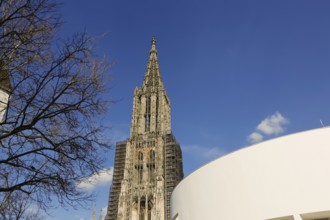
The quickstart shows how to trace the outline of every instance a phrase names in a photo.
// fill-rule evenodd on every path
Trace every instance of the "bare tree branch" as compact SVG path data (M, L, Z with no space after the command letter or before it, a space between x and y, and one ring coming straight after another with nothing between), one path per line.
M0 123L0 217L4 206L24 195L25 200L32 201L41 208L45 209L51 205L52 198L56 198L62 205L73 205L82 204L92 198L90 194L78 190L76 184L83 178L89 176L101 168L105 158L98 152L108 149L108 144L103 134L104 128L95 122L100 121L100 116L105 113L108 105L104 98L105 84L105 72L108 67L105 62L94 57L92 49L93 39L85 33L78 33L65 40L55 40L54 36L60 24L60 20L57 14L58 4L51 0L0 0L0 69L10 75L11 87L7 109L3 119Z

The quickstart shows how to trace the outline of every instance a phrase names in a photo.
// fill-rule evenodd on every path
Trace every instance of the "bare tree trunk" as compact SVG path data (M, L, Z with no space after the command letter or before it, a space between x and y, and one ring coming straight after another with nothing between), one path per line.
M98 123L100 116L105 113L108 103L104 100L106 63L94 57L91 47L93 40L84 33L76 34L71 38L66 40L55 39L54 37L60 24L60 20L56 10L58 5L50 0L0 0L0 72L6 72L10 77L10 93L8 107L3 120L0 124L0 205L12 201L14 195L26 195L26 199L33 202L44 209L50 206L51 197L55 196L62 205L73 205L82 204L90 199L91 195L77 189L76 185L82 179L91 175L102 167L104 159L99 152L109 147L103 133L104 128Z

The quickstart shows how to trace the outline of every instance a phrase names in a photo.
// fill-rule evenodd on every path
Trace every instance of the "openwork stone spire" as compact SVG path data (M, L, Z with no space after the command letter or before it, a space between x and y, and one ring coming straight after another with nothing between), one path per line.
M169 99L164 88L159 69L156 46L156 40L153 36L151 43L151 48L144 80L141 88L136 87L134 91L132 118L130 136L127 140L121 142L117 142L116 147L114 170L114 176L111 189L106 220L170 220L170 197L175 187L183 177L181 148L179 144L177 143L171 130L171 108Z
M163 83L161 77L158 60L157 53L156 45L156 41L155 37L153 37L151 43L151 48L149 58L142 88L144 92L145 91L154 91L158 89L164 89Z

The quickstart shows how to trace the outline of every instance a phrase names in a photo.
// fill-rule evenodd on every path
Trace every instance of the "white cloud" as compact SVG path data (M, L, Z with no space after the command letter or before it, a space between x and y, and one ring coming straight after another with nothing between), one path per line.
M263 136L259 133L258 132L255 132L251 133L248 137L248 141L251 143L255 143L259 142L263 140Z
M260 122L257 126L254 132L251 133L247 138L250 143L255 143L259 142L263 140L265 136L275 135L279 135L285 131L285 125L289 124L289 120L283 116L278 112L274 114L269 116Z
M288 124L289 122L289 120L281 115L279 112L276 112L276 113L270 116L269 116L265 119L257 126L257 130L258 130L263 133L269 135L275 134L276 135L280 134L284 132L284 125Z
M108 168L103 169L98 173L94 173L92 176L82 179L77 185L78 188L85 191L91 191L96 187L102 185L108 184L112 181L113 171L113 167Z
M107 211L107 207L105 207L101 208L102 217L103 216L105 216Z

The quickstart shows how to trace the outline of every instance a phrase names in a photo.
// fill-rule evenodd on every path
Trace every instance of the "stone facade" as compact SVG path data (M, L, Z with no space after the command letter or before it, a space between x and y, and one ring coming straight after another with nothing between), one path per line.
M2 121L7 108L10 93L11 89L10 80L9 76L7 72L3 70L3 64L2 66L0 62L0 121Z
M156 40L153 38L148 64L142 87L134 89L133 109L130 133L130 137L125 141L117 143L116 148L113 182L110 192L108 208L105 220L170 220L170 196L174 188L183 177L182 161L182 157L180 145L176 141L171 131L171 111L170 102L165 90L160 73L157 55L156 44Z

